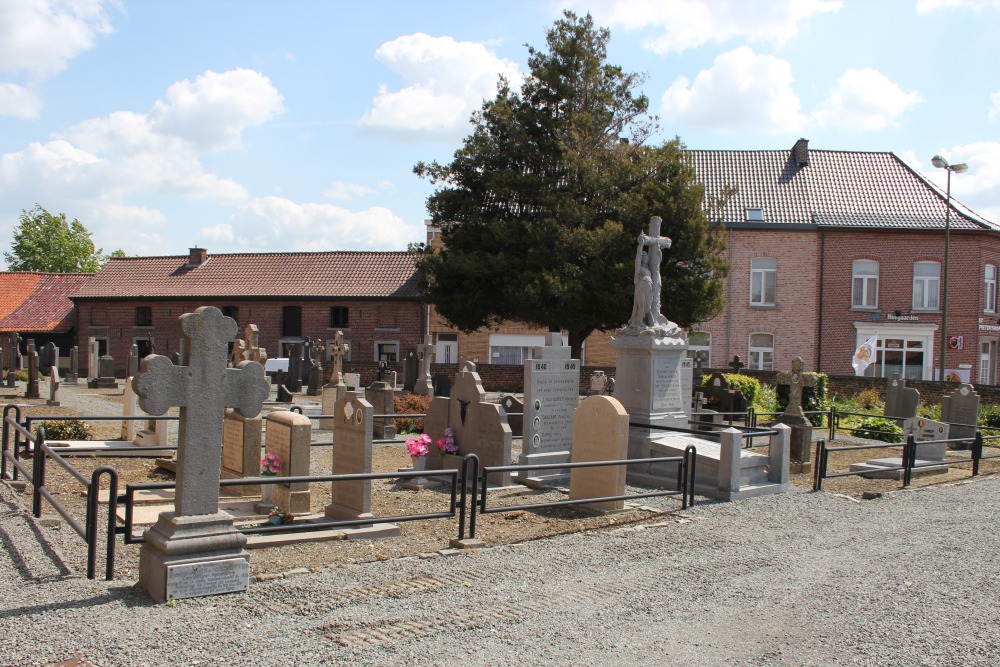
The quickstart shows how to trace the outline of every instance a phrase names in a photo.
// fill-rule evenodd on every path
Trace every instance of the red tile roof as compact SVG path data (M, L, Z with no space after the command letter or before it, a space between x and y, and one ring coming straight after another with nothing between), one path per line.
M74 295L73 299L238 297L293 298L374 298L419 299L418 278L413 255L406 252L298 252L300 253L210 254L202 265L189 265L189 256L113 258Z
M738 151L722 150L688 150L699 180L706 188L706 204L709 196L721 194L725 186L736 186L737 192L722 210L722 219L727 223L746 223L746 208L762 208L765 223L778 224L808 223L825 226L927 229L939 229L945 226L946 199L945 193L890 152L857 152L808 149L809 165L799 166L793 150ZM979 229L1000 230L999 226L977 215L952 197L951 227L957 229Z
M69 297L81 289L94 275L88 274L18 273L0 273L0 293L4 294L3 305L4 309L13 302L12 295L20 295L20 302L10 310L5 310L0 321L0 331L65 333L70 331L75 325L74 305Z

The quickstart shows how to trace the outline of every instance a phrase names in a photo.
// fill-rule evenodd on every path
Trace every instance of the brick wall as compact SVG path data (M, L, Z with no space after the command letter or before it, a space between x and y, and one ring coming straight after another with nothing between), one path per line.
M247 324L257 324L259 331L260 345L266 348L270 358L280 357L279 342L282 334L283 306L301 306L301 333L303 338L332 340L338 329L344 331L344 338L351 346L350 359L357 361L375 361L376 342L398 342L399 359L403 359L409 350L415 350L422 330L422 305L415 301L225 301L135 301L101 302L82 301L77 304L78 339L81 373L87 373L88 337L102 337L108 340L109 353L116 359L116 373L123 374L133 339L154 337L156 354L168 355L179 350L178 316L206 305L220 307L235 306L240 339ZM348 306L348 327L330 327L330 309L334 306ZM135 327L136 307L152 308L152 327Z

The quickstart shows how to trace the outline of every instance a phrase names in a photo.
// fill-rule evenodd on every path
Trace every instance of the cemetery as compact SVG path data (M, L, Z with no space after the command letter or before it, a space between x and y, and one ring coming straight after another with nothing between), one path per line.
M52 368L43 393L37 376L38 353L28 341L28 376L5 394L3 477L17 488L81 570L94 578L103 563L106 578L137 580L155 601L246 590L250 580L364 561L474 553L475 548L682 516L693 502L732 501L798 487L866 497L897 488L937 483L1000 471L997 431L979 425L982 410L974 386L959 384L932 410L898 375L887 381L884 396L866 396L867 405L824 404L822 376L806 371L800 358L774 378L784 397L783 411L767 409L776 391L740 374L742 363L736 356L728 373L704 373L693 365L677 328L659 313L658 302L637 295L632 319L613 340L620 357L613 378L595 374L582 396L579 364L555 333L525 361L523 396L488 396L474 363L465 362L451 380L449 396L432 396L425 414L395 416L396 386L381 377L367 387L349 386L341 362L349 349L337 331L330 382L320 386L317 357L296 345L288 369L267 377L254 324L239 333L235 322L210 306L179 317L183 354L140 358L134 348L126 363L129 374L122 385L97 362L94 381L64 388L58 371ZM638 243L637 273L658 275L656 252L669 245L654 219ZM429 346L424 346L415 393L431 397ZM92 437L60 436L60 423L80 415ZM421 423L423 435L397 433L397 427ZM70 405L102 406L100 415Z

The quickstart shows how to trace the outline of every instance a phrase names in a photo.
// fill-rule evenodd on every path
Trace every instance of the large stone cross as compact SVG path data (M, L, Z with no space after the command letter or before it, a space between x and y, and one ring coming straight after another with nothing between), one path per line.
M430 377L431 371L431 360L435 347L432 343L430 336L425 336L423 342L418 344L417 348L420 362L420 377Z
M732 369L735 374L739 374L741 369L745 367L745 365L742 361L739 355L735 355L732 361L727 365Z
M180 406L175 507L175 516L217 514L225 408L231 407L247 418L256 417L269 393L269 386L262 365L244 360L237 368L227 368L227 344L234 339L238 331L237 322L214 307L206 306L180 316L177 329L185 341L187 366L174 366L168 357L151 354L142 361L139 375L133 379L133 389L139 397L140 407L149 415L162 415L172 406Z
M334 362L334 367L331 377L330 384L340 384L343 380L342 360L349 352L349 345L345 344L343 339L344 337L343 332L338 330L335 335L334 344L330 349L331 356Z
M812 375L806 375L803 371L803 362L800 356L793 359L791 372L780 372L777 377L778 384L789 386L789 400L784 415L805 418L802 406L802 391L804 387L812 387L816 385L816 377Z

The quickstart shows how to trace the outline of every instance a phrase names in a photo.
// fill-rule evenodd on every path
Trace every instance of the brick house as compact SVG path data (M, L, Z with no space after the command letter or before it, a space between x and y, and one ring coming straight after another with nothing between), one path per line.
M28 340L34 340L36 348L40 355L40 371L47 376L53 360L43 359L42 348L50 342L59 347L60 359L54 361L60 368L69 368L69 349L76 344L76 321L74 305L69 296L80 290L91 278L92 274L46 273L34 272L0 272L0 344L4 349L3 367L9 366L8 333L21 334L20 353L26 353Z
M794 357L801 356L807 368L850 376L853 351L873 334L878 334L878 355L866 374L885 377L897 372L909 378L931 380L939 363L946 194L890 152L810 150L804 138L788 150L734 151L687 151L709 200L731 186L737 189L721 212L731 268L723 313L689 331L689 345L710 367L721 368L736 354L753 369L786 369ZM1000 228L951 199L947 370L976 383L995 384L1000 330L996 301L997 270L1000 265ZM477 357L484 362L510 359L541 343L545 331L514 326L466 335L450 330L434 316L430 317L440 362L446 345L452 361ZM585 343L584 364L614 366L607 333L595 333ZM437 231L430 227L428 237L431 242Z
M320 252L223 254L209 255L206 249L192 248L188 256L113 258L71 297L77 308L79 346L85 350L91 337L97 340L101 354L109 353L115 358L117 374L122 375L131 346L137 343L142 357L155 347L155 353L167 355L179 350L178 316L206 305L216 306L238 322L241 333L247 324L258 325L260 343L271 357L287 356L291 346L308 338L325 341L328 356L336 331L341 330L351 350L347 361L370 362L381 360L398 362L419 343L425 322L413 257L407 252ZM86 354L81 353L82 373L87 363Z

